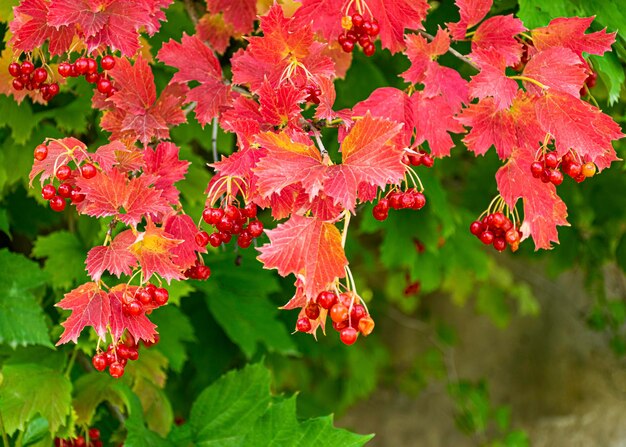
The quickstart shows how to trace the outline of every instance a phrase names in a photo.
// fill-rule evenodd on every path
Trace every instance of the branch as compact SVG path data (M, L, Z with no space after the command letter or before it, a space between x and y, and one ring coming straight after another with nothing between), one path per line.
M453 48L451 46L448 51L457 58L477 70L480 71L479 67L475 64L467 57ZM428 33L422 30L418 30L419 34L425 37L430 41L433 41L435 37Z

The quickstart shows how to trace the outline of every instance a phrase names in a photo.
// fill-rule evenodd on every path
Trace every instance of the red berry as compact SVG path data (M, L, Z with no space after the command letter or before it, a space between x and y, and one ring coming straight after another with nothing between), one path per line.
M402 208L410 208L415 205L415 201L414 197L410 191L407 191L401 195L400 202Z
M426 154L421 157L421 164L426 167L429 168L433 166L434 164L434 160L430 154Z
M195 240L196 244L202 247L206 247L208 245L209 241L209 236L207 232L205 231L199 231L195 236Z
M341 45L344 52L349 53L350 53L353 51L354 47L354 42L348 40L342 45Z
M531 173L534 178L540 178L542 173L543 173L543 164L540 162L536 161L532 163L530 167Z
M311 323L309 319L304 317L298 319L296 325L296 330L300 332L309 332L312 328Z
M224 210L224 216L228 218L232 221L236 221L240 219L241 218L241 214L240 210L236 206L231 204L231 205L226 206Z
M555 169L551 171L550 170L549 179L550 177L550 182L556 186L560 185L563 181L563 176L562 172L556 169Z
M35 148L34 153L34 158L39 161L42 161L47 158L48 152L47 146L44 144L40 144Z
M347 307L340 303L336 303L338 304L334 304L330 310L330 316L333 322L340 322L346 320L348 317L348 307Z
M356 43L358 39L358 35L357 34L354 30L351 30L346 33L346 41L354 44Z
M19 64L15 62L9 64L8 69L9 72L12 77L17 77L21 75L21 68L20 64Z
M52 98L57 95L60 91L60 88L57 82L50 84L48 90L50 97L51 98Z
M363 47L363 53L368 57L372 56L375 52L376 49L374 44L370 43L369 43Z
M367 311L363 305L357 304L358 305L354 305L350 313L350 318L352 325L358 325L359 320L367 315Z
M240 248L248 248L251 244L253 238L252 237L248 231L245 231L240 234L239 235L237 239L237 243Z
M113 362L109 367L109 374L114 378L120 378L124 373L124 365L118 362Z
M40 68L35 69L32 76L33 80L37 83L43 83L47 78L48 74L46 70L44 68L40 67Z
M137 300L133 300L128 303L128 313L133 316L139 316L143 311L143 307L141 303Z
M482 232L479 237L479 238L483 244L488 245L492 243L494 239L494 234L490 231L486 231Z
M85 80L86 78L87 82L92 83L92 84L98 82L98 81L100 78L100 74L98 73L89 73L85 75Z
M232 239L232 235L229 233L220 232L219 234L222 242L225 243L229 243L231 240Z
M68 63L67 62L64 62L60 63L57 69L58 73L64 78L70 76L72 70L72 66Z
M12 86L15 90L20 91L24 89L24 84L18 79L13 79L12 84Z
M556 153L554 152L550 152L545 155L544 160L546 167L554 169L558 166L558 157Z
M371 45L371 41L368 35L361 35L358 40L360 46L364 48L369 45Z
M154 301L160 306L161 306L167 303L169 299L169 294L166 288L156 288L154 291Z
M224 215L224 210L221 208L206 208L203 213L203 218L206 223L214 225L220 221Z
M369 35L373 37L378 35L380 31L379 25L377 21L376 20L372 20L370 25L371 27L368 33Z
M516 229L512 228L506 232L505 237L506 242L511 245L519 241L519 235Z
M473 235L478 236L482 233L484 229L483 224L479 221L474 221L470 226L470 231Z
M68 183L61 183L58 188L57 190L59 195L64 198L70 198L71 196L72 187L73 186Z
M253 203L248 203L243 210L243 214L247 217L251 219L256 217L257 215L257 205Z
M86 442L84 437L83 436L79 436L73 440L73 447L84 447L86 446Z
M319 293L316 299L317 304L321 307L328 310L337 302L337 297L334 292L328 291L324 291Z
M257 220L253 220L255 221L250 222L247 228L248 231L250 235L254 238L260 237L263 233L263 223Z
M503 251L506 249L507 243L505 239L499 237L494 239L493 244L494 248L498 251Z
M46 184L42 189L42 196L45 200L49 200L56 195L56 188L51 184Z
M366 20L361 27L361 30L363 34L369 35L371 31L371 22L370 22L367 20Z
M92 359L92 363L94 367L96 370L101 372L105 370L107 365L106 357L102 354L95 354Z
M98 66L96 61L92 58L88 58L86 59L87 63L87 68L86 73L89 74L93 74L97 73L98 69Z
M147 290L145 289L141 289L137 294L137 298L142 304L146 305L151 303L153 299L153 295Z
M574 161L569 164L569 168L567 173L570 177L575 178L582 174L582 168L581 164L575 161Z
M348 327L348 321L346 320L339 322L332 322L333 329L334 329L338 332L347 327Z
M88 62L86 58L80 57L74 63L74 64L76 68L76 72L79 74L83 74L87 73L88 67Z
M316 320L319 317L320 311L319 305L312 302L305 307L305 313L308 318L312 320Z
M80 188L76 188L71 191L70 197L72 201L73 204L79 203L85 200L86 196L86 195L80 192Z
M338 38L338 42L342 47L347 40L347 38L345 34L341 34Z
M98 440L100 437L100 431L96 428L90 428L88 432L89 437L90 441Z
M128 359L134 361L138 359L139 355L138 351L136 347L129 347L127 348L128 352Z
M398 192L392 192L388 197L388 203L391 208L396 209L396 210L401 208L401 200L402 194Z
M387 219L388 215L388 204L387 199L381 199L381 201L374 206L372 211L373 215L373 216L376 220L383 221Z
M110 70L115 67L115 62L116 62L114 57L110 55L105 55L100 62L100 64L103 70Z
M595 71L591 71L587 78L586 77L585 83L586 85L589 89L594 87L596 84L597 78L597 74Z
M426 203L426 199L423 193L419 192L415 192L413 193L414 203L411 209L418 210L424 207Z
M220 233L213 233L209 235L209 241L210 245L214 247L218 247L222 244L222 240L220 236Z
M65 200L61 197L59 196L55 196L51 198L49 202L50 206L53 211L60 212L64 210L66 205L66 204Z
M364 20L363 16L357 13L354 13L351 18L353 26L358 28L362 26L364 22Z
M493 217L492 221L493 225L497 228L501 228L505 225L506 218L501 212L493 213Z
M117 346L116 351L118 358L127 359L129 358L129 349L126 345L122 344L121 344Z
M206 280L210 277L211 271L209 267L205 265L200 265L198 266L197 267L197 279L202 280Z
M97 170L95 166L90 163L86 163L82 165L80 169L82 177L86 179L90 179L96 176L97 174Z
M544 183L549 183L550 181L550 170L551 169L547 168L545 169L544 169L540 177L540 180Z
M60 180L64 180L68 179L71 175L72 171L70 167L66 165L59 166L56 172L56 177Z
M233 222L228 217L224 216L218 223L217 221L216 227L220 232L225 233L231 233L233 226Z
M108 79L104 78L100 78L97 83L97 89L100 93L107 94L111 91L112 87L112 84Z
M24 74L28 75L32 73L33 72L35 68L33 64L29 61L24 61L21 66L21 73Z
M351 345L355 343L358 337L358 333L357 330L351 327L347 327L343 329L342 329L340 333L340 338L343 343L347 345Z

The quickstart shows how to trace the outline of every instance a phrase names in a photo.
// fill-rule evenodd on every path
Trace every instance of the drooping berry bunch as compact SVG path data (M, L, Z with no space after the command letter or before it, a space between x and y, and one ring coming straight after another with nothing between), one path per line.
M405 191L394 190L389 193L383 198L379 200L373 208L372 212L375 219L382 221L386 220L388 216L389 208L392 208L396 210L403 209L409 209L418 210L424 207L426 203L426 199L423 193L414 188L410 188Z
M100 438L101 435L99 429L91 427L87 433L87 437L80 435L75 438L71 439L67 439L55 438L54 443L54 447L102 447L103 443Z
M150 314L152 310L166 304L169 299L169 292L165 288L154 286L156 285L150 283L143 287L139 287L132 296L129 295L124 297L128 299L123 304L122 309L124 313L133 316L138 316L144 313Z
M30 91L35 90L39 90L44 101L49 101L59 93L60 89L57 82L47 83L48 75L48 71L43 67L34 68L35 66L30 60L26 60L21 63L15 62L9 64L8 69L9 73L13 77L12 86L17 92L25 89Z
M487 214L482 220L475 220L470 226L470 232L478 238L484 245L492 245L497 251L501 252L505 250L508 244L513 252L517 251L522 236L521 232L507 216L501 211Z
M115 93L115 89L111 81L108 77L106 71L113 69L115 65L115 58L110 55L106 55L100 61L100 66L103 71L99 71L98 63L94 58L80 57L73 63L65 62L60 63L58 67L58 72L63 78L72 77L84 76L88 83L96 84L96 89L101 93L109 97Z
M557 156L556 152L548 152L541 155L538 160L532 163L530 167L531 174L545 183L552 183L556 186L560 185L563 181L563 173L564 173L579 183L590 177L594 176L596 172L596 165L592 162L582 163L575 154L570 151L561 158Z
M403 158L403 162L407 165L418 166L424 166L428 169L434 165L434 160L430 154L422 149L420 149L414 153L410 152L405 153Z
M304 89L304 91L307 95L305 99L308 102L313 104L317 104L321 103L319 98L322 94L322 92L320 88L314 85L307 85Z
M375 53L375 46L372 40L379 34L380 30L378 22L374 19L370 20L366 19L360 13L356 13L351 16L344 16L342 20L342 27L347 31L339 36L338 41L344 52L348 53L352 52L357 44L361 46L365 55L369 57Z
M214 247L218 247L231 241L233 235L237 235L237 243L239 247L246 248L250 246L253 239L259 237L263 232L263 223L256 219L257 213L257 206L253 203L249 203L242 208L238 207L232 202L222 208L220 207L207 207L203 212L203 221L214 227L215 231L210 234L204 231L200 231L196 236L196 241L199 245L204 247L209 244Z
M63 164L57 167L54 176L49 183L43 186L42 191L42 197L49 202L51 209L57 212L63 211L66 206L66 199L70 200L72 204L77 204L85 200L85 195L81 191L74 183L74 179L79 175L86 179L90 179L96 176L98 171L95 165L86 161L73 170L68 164ZM44 161L48 156L48 149L46 144L39 144L34 151L34 158L38 161ZM54 185L55 178L59 181L58 187Z
M211 276L211 271L209 267L203 263L202 259L196 259L195 265L191 267L184 272L185 277L191 279L202 280L206 280ZM196 234L196 241L198 245L207 246L200 243L204 243L206 237L210 237L207 233L203 231Z
M98 350L92 358L92 364L97 371L103 372L108 366L110 375L114 378L119 378L123 376L128 361L136 361L139 357L139 345L128 335L123 342L116 344L110 344L105 351ZM159 341L158 335L155 335L155 340L153 343L141 341L147 349Z
M340 293L339 296L333 291L323 291L316 297L315 301L311 301L304 309L305 315L298 319L296 325L296 330L300 332L309 332L312 328L312 322L320 318L321 310L323 309L328 312L332 321L332 325L335 330L339 332L341 341L347 345L351 345L355 343L358 337L359 333L365 336L369 335L373 331L375 324L361 300L355 293L349 292Z

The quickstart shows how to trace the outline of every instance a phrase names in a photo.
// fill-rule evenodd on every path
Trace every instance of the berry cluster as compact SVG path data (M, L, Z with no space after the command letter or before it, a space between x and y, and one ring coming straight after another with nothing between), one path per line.
M92 358L92 364L96 370L102 372L108 367L110 375L114 378L119 378L123 376L126 364L130 361L136 361L139 357L139 345L129 336L124 343L114 344L109 345L106 351L98 351ZM147 349L159 341L158 335L155 335L155 340L153 343L147 342L142 342Z
M434 160L431 155L424 150L420 149L417 153L408 152L404 154L403 163L407 165L418 166L424 166L428 169L434 165Z
M41 93L43 100L48 101L55 97L59 93L60 89L57 82L49 83L44 82L48 79L48 71L43 67L35 68L34 64L27 60L21 63L15 62L9 64L8 71L13 78L12 86L17 92L25 89L30 91L37 90Z
M137 289L132 297L123 304L122 309L125 314L132 316L138 316L144 313L151 313L152 309L165 305L169 299L169 294L166 288L157 287L153 284L147 284L145 287Z
M101 93L109 97L115 93L115 89L112 83L108 78L105 72L98 72L98 64L95 59L91 58L79 57L74 63L64 62L60 63L58 67L58 72L63 78L72 77L84 76L88 83L96 84L96 89ZM111 70L115 65L115 60L113 56L107 55L100 60L100 66L104 71Z
M210 244L214 247L218 247L231 241L233 235L237 235L237 244L242 248L246 248L250 246L253 239L259 237L263 232L263 224L258 220L256 220L257 212L257 206L253 203L249 203L243 208L239 208L233 204L228 204L224 208L216 207L212 208L207 206L203 212L203 220L208 224L213 226L216 231L210 234L204 231L200 231L196 236L196 241L199 245L204 247Z
M353 51L357 43L361 46L365 55L369 57L375 53L375 46L371 39L376 37L380 31L378 22L374 19L370 21L366 19L359 13L355 13L351 17L345 16L342 20L342 26L348 31L338 37L338 41L344 52L349 53Z
M66 199L70 200L72 204L77 204L85 200L85 196L77 186L73 185L73 180L78 174L87 179L91 179L97 175L97 168L91 162L85 162L74 171L69 165L58 166L55 172L55 176L60 182L57 188L53 185L54 180L42 187L42 197L49 202L51 209L57 212L63 211L66 206ZM46 144L39 144L34 151L34 158L39 161L45 160L48 155L48 150Z
M522 236L521 232L517 229L509 218L505 216L502 212L498 211L487 215L481 220L474 221L470 226L470 232L478 238L483 244L488 245L492 244L495 249L500 252L504 251L508 244L513 252L517 251Z
M195 265L191 267L184 272L185 277L191 279L202 280L206 280L210 277L211 273L210 268L203 263L200 259L196 259ZM201 245L198 239L204 243L205 237L209 237L207 233L202 231L196 234L196 242Z
M426 199L423 193L412 188L405 191L391 191L386 197L379 200L373 208L373 214L374 218L380 221L386 220L388 216L389 208L397 209L411 209L418 210L424 207L426 203Z
M304 91L307 95L305 99L306 101L316 105L320 103L319 95L320 97L323 91L314 85L309 85L304 88Z
M96 428L90 428L87 433L88 433L87 439L82 435L72 439L67 440L58 438L55 438L54 443L54 447L102 447L103 443L100 439L100 431Z
M351 345L355 343L360 333L367 337L374 329L374 322L363 305L355 302L361 299L356 295L352 293L340 293L338 297L333 291L323 291L317 296L316 300L308 303L304 310L306 315L297 320L296 326L296 330L300 332L309 332L312 328L311 320L316 320L320 317L321 309L327 310L331 318L333 328L340 334L340 338L343 343L347 345Z
M544 154L536 161L531 164L530 169L532 176L540 179L545 183L552 183L556 186L560 185L563 181L563 173L564 173L579 183L589 177L593 177L596 172L596 165L592 162L581 163L572 152L567 152L560 160L555 152L549 152Z

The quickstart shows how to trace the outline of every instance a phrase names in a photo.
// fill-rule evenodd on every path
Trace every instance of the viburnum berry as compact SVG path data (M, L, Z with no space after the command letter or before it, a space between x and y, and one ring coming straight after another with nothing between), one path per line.
M588 178L591 177L595 176L596 170L596 165L592 162L588 162L583 165L582 164L581 172L583 176Z
M257 220L254 220L248 224L248 228L247 228L250 234L253 238L257 238L263 234L263 223Z
M56 194L56 188L51 184L46 184L42 189L42 196L45 200L49 200L53 198Z
M336 303L331 307L330 312L330 316L333 322L340 322L346 320L348 317L348 307L347 307L340 303Z
M128 314L134 316L140 316L143 311L143 307L141 303L137 300L133 300L128 303L127 308Z
M68 179L71 175L72 170L69 166L65 165L61 165L57 170L56 172L56 176L58 179L62 181Z
M124 367L121 363L116 361L109 365L109 374L114 378L119 378L123 376L124 372Z
M253 238L247 230L245 230L238 235L237 242L238 246L242 248L248 248L251 244Z
M97 89L100 93L105 94L106 94L110 93L113 86L112 85L111 81L105 78L100 78L97 83Z
M50 207L53 211L60 212L64 210L66 206L66 204L65 200L61 197L57 195L57 196L52 197L49 201Z
M296 330L299 332L303 332L305 333L311 331L312 327L311 323L309 319L305 317L301 318L299 318L296 323Z
M80 171L83 178L87 179L91 179L97 175L97 169L93 164L89 163L85 163L80 167Z
M156 288L154 291L154 300L157 305L161 306L167 303L169 299L169 292L164 288Z
M205 231L199 231L195 236L195 240L196 244L202 247L206 247L209 243L209 234Z
M24 61L23 63L22 61L20 72L21 70L21 74L29 75L30 74L34 71L35 67L33 63L29 61Z
M351 345L355 343L358 337L358 333L357 330L352 327L346 327L340 331L340 338L343 343L347 345Z
M72 187L73 186L68 183L62 183L58 186L57 191L58 195L59 195L64 198L70 198L71 196Z
M379 200L377 204L373 208L372 212L373 216L376 220L382 221L386 220L388 216L389 204L388 199L382 198L384 199Z
M481 221L474 221L470 226L470 231L473 235L478 236L483 232L484 228Z
M337 302L337 298L336 294L330 291L323 291L318 294L316 299L316 303L322 308L328 310Z
M101 59L100 64L103 70L110 70L114 68L116 62L114 57L110 55L106 55Z
M308 318L312 320L316 320L319 316L320 312L320 308L318 304L311 302L305 307L305 313Z
M8 69L10 75L15 78L21 75L21 67L19 63L13 62L9 64Z
M83 202L85 200L86 196L85 194L81 192L80 188L76 187L71 191L70 195L71 201L75 204Z
M60 75L65 78L70 76L72 69L72 65L66 62L63 62L58 65L57 70Z
M102 354L95 354L92 359L92 363L94 367L96 370L101 372L105 370L107 365L106 357Z

